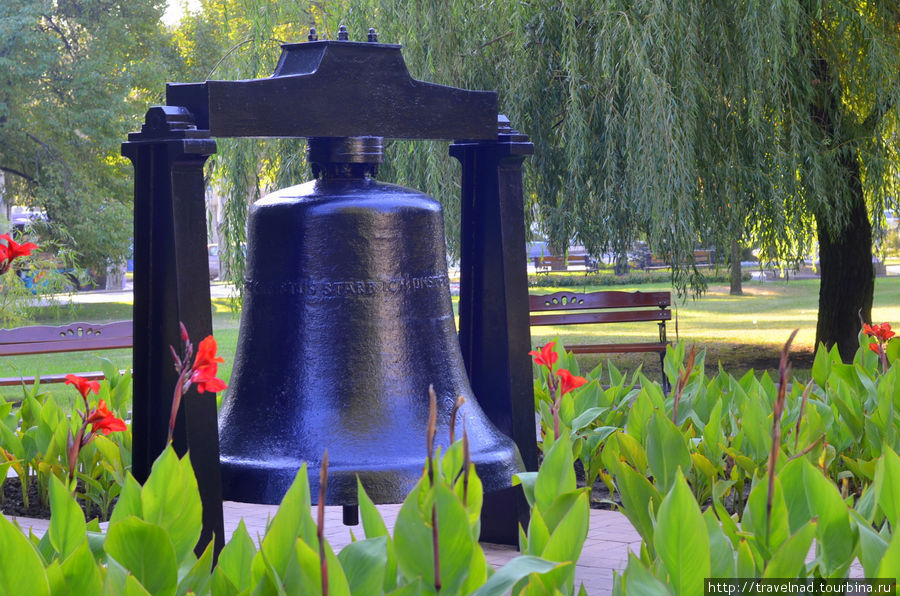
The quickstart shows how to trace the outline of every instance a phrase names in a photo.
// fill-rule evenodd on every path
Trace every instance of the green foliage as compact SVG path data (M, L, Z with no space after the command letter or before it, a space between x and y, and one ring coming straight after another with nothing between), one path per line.
M83 266L102 267L109 263L125 261L131 235L132 175L127 161L119 155L119 147L128 132L139 127L140 117L151 102L160 103L168 68L177 60L159 20L165 4L156 0L87 0L79 2L47 2L43 0L8 0L0 5L0 89L0 174L0 193L7 204L29 205L46 213L49 224L43 230L47 235L77 253Z
M193 550L200 534L201 504L189 457L179 459L170 446L156 461L143 488L129 475L105 535L94 533L97 527L86 523L82 512L63 483L53 477L51 488L52 523L44 539L29 541L14 523L0 519L0 543L9 554L0 565L0 592L27 585L36 593L48 593L45 583L60 593L148 593L157 594L318 593L322 586L322 570L326 568L329 594L436 594L435 559L439 560L441 593L491 595L528 593L537 588L574 594L572 572L587 531L588 502L583 490L574 490L574 478L556 490L546 484L541 508L551 527L543 554L518 557L494 574L478 542L482 490L473 465L466 460L462 441L455 442L443 457L436 456L433 483L426 471L401 508L392 539L380 515L360 486L360 506L366 538L353 542L336 555L327 542L319 543L320 530L310 512L310 495L306 466L302 467L257 547L242 522L220 554L218 565L213 570L211 545L198 559ZM547 477L557 477L572 465L568 442L560 441L554 463L544 469Z
M587 487L599 476L621 500L620 508L644 540L639 556L630 557L625 571L616 578L616 593L669 593L698 594L705 577L844 577L857 556L868 577L879 577L880 569L892 569L897 522L897 491L900 486L900 413L896 387L900 361L893 340L887 346L891 367L884 373L879 358L869 348L870 338L861 335L854 365L843 365L836 350L818 349L813 370L814 382L805 387L795 381L786 395L771 492L766 485L773 446L773 412L780 388L765 374L757 378L751 371L739 380L722 371L712 380L705 377L702 354L685 356L684 344L669 346L664 367L674 391L668 397L638 372L629 387L614 366L608 364L606 392L600 388L601 366L587 374L588 383L561 397L560 422L582 460ZM561 457L555 453L569 442L552 439L553 420L548 409L544 366L537 366L535 391L544 434L545 466ZM541 540L540 518L533 518L527 539ZM538 501L538 484L524 482L530 501ZM574 366L572 355L559 353L559 367ZM574 480L563 474L554 481L565 487ZM812 561L806 558L815 539Z
M0 479L0 487L6 478L5 471L11 468L19 478L25 507L29 506L28 488L36 481L40 498L43 503L52 502L53 481L68 483L67 439L70 432L75 434L81 421L72 415L76 406L74 389L66 387L52 394L38 383L23 387L22 401L16 406L0 399L0 471L5 472ZM97 506L103 519L108 517L111 505L125 484L127 471L131 465L131 430L106 435L97 435L80 451L76 465L75 472L80 488L76 494L78 498ZM125 417L131 401L131 383L130 372L121 377L113 366L105 366L108 377L102 384L97 399L103 399L114 414L121 418Z
M53 316L58 315L61 309L60 295L76 289L75 284L69 275L76 275L73 257L68 250L56 247L52 243L38 248L40 252L33 255L15 258L8 272L0 276L0 326L5 328L21 326L34 319L39 314ZM16 234L12 234L14 240L23 245L28 239Z
M627 286L654 283L671 283L672 271L649 271L633 270L622 275L614 275L611 271L607 273L594 273L586 274L574 273L565 275L557 274L537 274L528 276L528 287L571 287L594 286ZM730 279L729 275L712 273L705 275L706 283L728 283ZM742 276L742 281L750 281L751 275L746 272Z

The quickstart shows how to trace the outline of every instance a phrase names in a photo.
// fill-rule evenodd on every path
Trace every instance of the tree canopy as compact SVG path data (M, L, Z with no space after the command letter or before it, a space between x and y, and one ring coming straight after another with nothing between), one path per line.
M317 26L321 38L335 38L338 24L346 24L356 40L374 25L382 41L400 43L414 77L461 87L498 89L502 111L535 142L536 151L525 169L529 214L557 252L578 241L595 254L609 251L624 256L638 238L673 263L673 284L679 291L703 292L706 280L693 261L694 248L713 245L726 252L735 242L756 243L769 260L786 264L803 258L817 242L821 257L822 286L818 339L847 353L853 349L860 316L869 317L873 287L872 245L881 230L883 208L896 205L900 186L900 4L870 0L793 0L711 3L694 0L653 0L637 3L614 0L530 0L481 3L475 11L468 2L369 0L270 4L256 0L206 0L200 13L184 23L179 38L195 79L265 77L273 70L278 42L303 40L309 26ZM226 228L238 277L247 205L270 189L306 179L301 143L230 140L220 143L216 174L227 195ZM451 251L458 236L458 172L443 143L425 143L391 142L381 177L426 191L444 203Z
M110 263L123 261L128 252L132 230L132 174L129 163L119 156L119 148L128 131L136 129L148 104L162 102L164 82L178 66L179 58L159 20L166 3L162 0L4 0L0 5L0 171L4 172L6 201L39 209L48 215L47 235L78 252L82 265L101 268Z

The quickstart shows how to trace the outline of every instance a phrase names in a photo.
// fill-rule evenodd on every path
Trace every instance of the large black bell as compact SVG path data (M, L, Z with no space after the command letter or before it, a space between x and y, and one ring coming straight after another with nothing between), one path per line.
M459 394L467 399L455 422L459 438L464 413L472 457L487 492L510 487L512 475L523 468L515 444L492 425L472 394L461 357L452 309L444 243L442 210L438 202L421 192L373 180L381 155L380 137L309 139L308 155L316 180L272 193L252 206L248 224L248 249L243 312L233 374L219 420L224 499L264 503L279 503L303 462L308 462L312 495L318 494L318 463L327 448L330 461L326 504L354 505L357 501L357 475L375 503L401 503L421 475L426 454L429 384L433 384L438 397L437 444L448 445L450 413Z

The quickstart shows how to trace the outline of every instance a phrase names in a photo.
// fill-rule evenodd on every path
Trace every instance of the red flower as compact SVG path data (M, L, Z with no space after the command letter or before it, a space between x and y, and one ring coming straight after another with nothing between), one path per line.
M124 421L116 417L107 407L104 400L101 399L96 409L86 419L85 424L91 423L93 432L102 432L105 436L111 432L125 431L127 427Z
M73 374L69 374L65 377L66 379L65 384L73 384L85 400L86 400L90 392L97 394L99 391L100 384L96 381L90 381L88 380Z
M224 390L228 386L220 379L216 378L217 370L217 365L212 365L197 369L195 368L190 378L190 382L196 386L198 393L203 393L207 391L214 393Z
M564 395L569 392L587 383L587 379L583 377L574 375L569 371L565 369L561 369L556 372L561 382L560 387L560 395Z
M536 351L530 351L529 354L533 356L536 364L547 367L551 372L554 363L558 360L558 355L554 350L556 341L545 344L540 350L540 352Z
M879 344L875 342L869 344L869 349L875 353L880 355L881 353L881 348Z
M190 378L190 383L196 385L198 393L203 393L207 391L215 393L226 389L227 385L221 380L216 377L218 363L223 363L225 359L216 355L217 346L214 338L210 335L200 342Z
M0 240L6 240L6 244L0 244L0 276L8 271L13 260L18 257L30 255L32 250L37 248L36 244L29 242L24 244L20 244L14 241L9 234L1 234Z
M216 356L217 345L214 337L210 335L200 342L195 360L192 369L196 370L207 367L216 365L224 362L224 358Z
M886 323L870 325L863 323L863 330L864 334L877 338L882 342L886 342L891 338L895 336L895 332L891 330L890 324Z
M9 234L0 235L0 239L5 239L7 243L6 250L6 257L10 260L23 256L29 256L33 250L38 248L36 244L29 242L22 244L17 243L11 238Z

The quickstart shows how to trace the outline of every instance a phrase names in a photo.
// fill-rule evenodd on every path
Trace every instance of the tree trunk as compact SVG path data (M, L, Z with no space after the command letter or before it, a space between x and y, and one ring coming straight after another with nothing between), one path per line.
M829 348L836 344L844 361L850 363L858 347L858 333L860 329L860 315L866 323L871 321L875 277L872 260L872 231L868 216L859 173L859 162L854 152L846 158L845 170L850 178L851 202L848 221L844 229L835 234L830 233L822 218L817 215L817 231L820 250L820 270L821 274L816 344L823 343Z
M736 237L732 239L730 251L730 295L737 296L742 295L741 247L738 238Z

